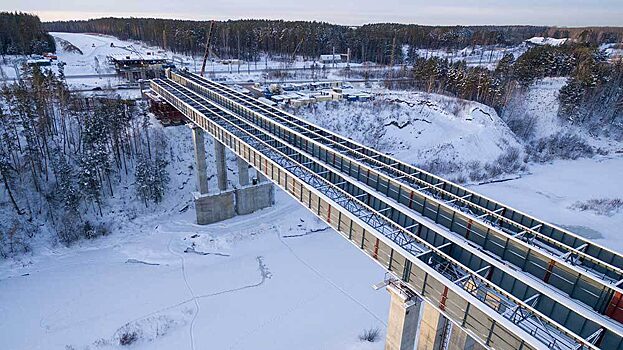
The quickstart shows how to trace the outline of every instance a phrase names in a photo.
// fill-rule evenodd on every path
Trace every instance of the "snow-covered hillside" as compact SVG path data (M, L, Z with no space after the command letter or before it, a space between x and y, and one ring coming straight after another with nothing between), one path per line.
M330 103L314 105L293 110L294 113L324 127L349 136L358 141L395 156L401 160L427 168L438 174L457 176L465 175L480 165L492 164L501 157L513 152L519 163L523 147L509 128L500 118L494 109L482 104L439 95L416 92L401 92L381 90L375 101L351 103Z
M196 188L190 129L185 126L162 128L154 124L154 132L162 133L170 147L170 182L164 202L147 207L136 197L131 175L116 187L115 194L103 207L103 217L111 231L106 237L76 243L69 247L58 245L50 230L43 230L32 244L32 252L0 262L0 300L11 300L11 304L0 302L0 332L3 336L3 349L117 349L124 335L136 333L135 349L195 347L244 349L257 346L262 348L341 349L381 349L382 343L361 343L357 336L366 329L383 329L387 314L387 293L373 290L369 285L383 279L383 270L284 193L278 192L275 206L254 214L207 226L196 226L190 192ZM207 137L209 186L216 189L212 141ZM228 154L229 180L235 185L235 158ZM297 322L305 315L305 322Z
M535 45L540 45L559 46L564 44L570 39L564 38L558 39L549 37L533 37L526 40L524 41Z

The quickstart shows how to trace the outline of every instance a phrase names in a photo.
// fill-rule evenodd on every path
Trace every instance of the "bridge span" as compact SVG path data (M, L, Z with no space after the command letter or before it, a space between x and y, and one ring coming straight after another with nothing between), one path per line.
M196 156L203 150L201 129L214 137L217 155L226 147L239 157L239 169L247 169L249 164L311 211L389 272L386 280L376 287L386 287L392 296L385 349L413 349L417 337L417 349L619 349L623 350L623 255L573 233L543 221L315 125L223 85L185 71L167 71L167 78L150 81L152 91L184 114L194 125ZM205 155L197 157L200 193L208 192L200 173L205 171ZM221 155L217 160L219 190L223 190L224 161Z

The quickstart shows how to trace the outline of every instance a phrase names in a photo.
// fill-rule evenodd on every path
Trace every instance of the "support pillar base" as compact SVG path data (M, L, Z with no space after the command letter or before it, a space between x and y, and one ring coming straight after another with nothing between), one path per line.
M384 350L413 350L418 327L420 308L423 303L419 300L415 300L411 299L395 286L389 285L387 289L391 296L386 338L385 346Z
M225 220L235 216L235 194L234 189L213 194L201 194L197 192L193 192L196 214L197 224L201 225L205 225Z
M245 186L235 190L236 201L235 208L237 215L244 215L252 213L258 210L272 206L274 203L274 191L273 184L269 182L265 182L257 185L253 185Z

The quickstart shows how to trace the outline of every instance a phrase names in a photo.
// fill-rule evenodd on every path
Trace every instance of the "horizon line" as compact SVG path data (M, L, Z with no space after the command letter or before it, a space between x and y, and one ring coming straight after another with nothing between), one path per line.
M42 23L66 22L77 21L90 21L106 19L147 19L166 20L196 22L205 22L214 21L218 22L253 21L269 21L321 23L338 26L351 27L362 27L368 25L386 24L405 25L412 25L426 27L540 27L570 29L593 28L623 28L623 25L618 26L614 25L589 25L577 26L555 25L525 24L431 24L422 24L415 22L385 22L381 21L373 22L368 22L360 24L347 24L314 19L303 19L263 18L251 18L245 17L221 19L199 19L150 16L119 16L111 15L109 16L100 16L76 19L65 19L41 20ZM14 11L35 15L40 17L37 13L23 11Z

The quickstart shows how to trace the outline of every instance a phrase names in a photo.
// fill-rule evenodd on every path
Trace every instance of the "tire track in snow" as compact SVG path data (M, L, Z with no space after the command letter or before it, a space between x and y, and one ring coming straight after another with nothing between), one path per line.
M148 314L144 315L126 323L127 324L135 323L146 318L156 315L194 301L198 304L198 300L201 299L213 297L221 295L259 287L265 283L267 279L271 279L271 274L263 261L263 257L259 255L256 259L258 263L258 269L260 272L260 280L254 283L245 285L238 287L200 295L193 295L193 297L179 302L175 304L159 309ZM192 334L191 340L194 348L194 334ZM169 251L180 258L181 257L170 249ZM193 317L193 323L198 313L196 311ZM191 323L191 333L193 324ZM169 248L172 241L173 239L169 243Z
M282 237L281 226L273 226L277 233L278 237L280 241L291 253L296 259L304 265L315 274L335 288L348 298L357 304L365 310L369 314L383 325L387 326L385 321L379 317L366 306L355 298L342 288L336 284L330 279L324 275L318 270L309 264L298 255L294 251L285 241Z
M362 303L336 284L318 270L305 261L298 255L294 251L285 241L283 238L300 237L327 230L325 228L299 236L282 236L281 227L276 225L271 226L276 232L279 240L290 252L295 258L320 278L325 281L362 308L369 314L383 325L387 326L386 322L380 318ZM260 331L270 324L279 320L283 317L294 312L303 305L306 304L319 297L321 293L319 291L310 298L301 300L281 313L277 314L241 336L234 342L230 345L229 349L237 349L245 338Z
M189 331L190 335L191 349L193 350L195 349L194 342L194 329L193 331L195 321L200 310L200 306L198 301L191 287L186 274L185 263L184 257L180 254L175 252L172 248L171 245L174 239L175 238L171 238L167 247L170 253L177 256L181 262L181 268L184 281L186 286L192 297L192 301L194 301L195 306L196 310L193 315L190 326Z

